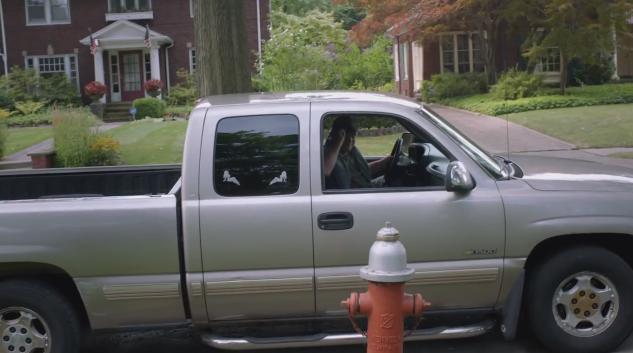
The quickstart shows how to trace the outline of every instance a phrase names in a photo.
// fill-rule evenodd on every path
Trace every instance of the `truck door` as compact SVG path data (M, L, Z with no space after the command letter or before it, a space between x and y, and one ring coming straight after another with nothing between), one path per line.
M309 103L275 105L267 104L242 106L239 110L219 107L209 109L205 120L200 167L200 221L202 262L207 312L210 320L266 318L308 315L314 314L313 265L309 165L305 162L309 157Z
M316 313L341 313L338 302L352 291L364 290L366 284L359 276L359 269L367 264L369 250L379 229L389 220L399 230L408 255L408 262L415 270L415 278L406 285L409 292L421 292L433 305L431 309L493 308L501 285L504 239L504 213L501 200L493 178L435 126L411 109L386 103L313 102L311 113L311 150L313 204L312 214L315 255ZM476 189L464 194L449 192L444 187L443 177L448 161L459 160L466 164L476 182ZM326 157L330 148L341 146L339 152L351 145L347 142L336 142L337 137L355 135L354 147L344 156L340 154L329 176L325 177ZM352 170L359 157L379 163L368 168L375 180L362 186L364 170ZM399 140L401 152L394 164L371 156L385 157L397 149ZM335 122L340 117L352 120L352 128L343 133L332 127L349 125ZM379 172L381 162L384 168Z

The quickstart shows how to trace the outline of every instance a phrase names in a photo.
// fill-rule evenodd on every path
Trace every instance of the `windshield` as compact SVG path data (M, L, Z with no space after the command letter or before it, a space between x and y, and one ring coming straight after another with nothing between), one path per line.
M436 113L426 106L422 106L424 107L416 112L426 118L448 135L451 138L472 158L493 175L497 178L507 178L508 174L503 164L500 165L494 158L461 133L454 127L443 119Z

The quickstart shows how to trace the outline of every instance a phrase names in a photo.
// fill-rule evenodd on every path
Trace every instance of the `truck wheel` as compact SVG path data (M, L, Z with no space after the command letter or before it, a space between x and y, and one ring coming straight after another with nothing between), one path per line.
M546 260L529 273L526 307L532 328L540 341L553 351L585 353L608 352L614 350L626 339L633 329L633 271L627 263L617 255L605 249L597 247L584 246L574 248L557 254Z
M43 284L37 282L19 281L7 281L0 284L0 352L14 353L79 353L80 339L80 325L73 308L58 292Z

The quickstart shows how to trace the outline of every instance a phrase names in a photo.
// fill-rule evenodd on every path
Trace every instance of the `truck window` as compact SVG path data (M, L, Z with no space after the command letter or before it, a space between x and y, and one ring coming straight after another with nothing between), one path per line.
M443 186L446 167L450 160L434 141L421 131L411 131L401 124L395 117L378 115L344 114L334 114L323 117L323 190L360 189L371 189L413 187L419 188L430 187L436 189Z
M266 116L250 116L225 118L219 121L216 131L214 165L214 186L217 193L222 196L260 196L269 195L292 194L298 190L299 182L299 122L296 116L288 115L268 115Z

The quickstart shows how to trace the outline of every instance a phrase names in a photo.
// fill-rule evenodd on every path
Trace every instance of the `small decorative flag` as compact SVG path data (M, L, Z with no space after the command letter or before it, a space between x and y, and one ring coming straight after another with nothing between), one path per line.
M150 37L150 32L149 27L150 26L146 25L146 29L144 41L145 45L147 48L151 48L152 45Z
M92 32L90 35L90 52L93 56L96 55L98 46L99 46L99 41L92 36Z

